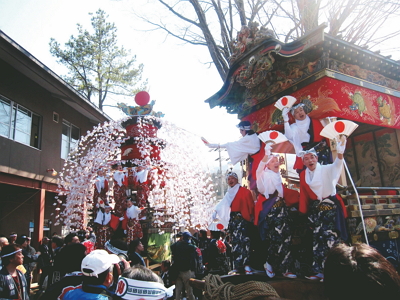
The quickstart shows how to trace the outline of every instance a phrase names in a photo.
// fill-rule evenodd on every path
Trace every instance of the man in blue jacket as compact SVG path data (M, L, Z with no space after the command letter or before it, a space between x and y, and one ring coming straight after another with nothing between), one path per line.
M22 250L18 245L13 244L5 246L2 250L1 256L3 267L0 271L0 299L12 299L29 300L29 291L27 287L27 283L24 275L16 268L23 264L23 257Z
M81 269L84 276L82 285L75 287L68 287L64 288L63 292L59 298L65 300L89 299L104 300L113 299L114 293L109 290L109 288L112 284L114 279L113 276L113 268L120 260L118 256L114 254L109 254L104 250L95 250L90 253L82 260Z

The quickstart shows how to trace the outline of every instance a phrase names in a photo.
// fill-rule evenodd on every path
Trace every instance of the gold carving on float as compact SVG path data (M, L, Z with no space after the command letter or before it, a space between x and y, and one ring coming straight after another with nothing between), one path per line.
M400 236L399 235L397 231L390 231L389 234L389 238L392 239L396 239Z

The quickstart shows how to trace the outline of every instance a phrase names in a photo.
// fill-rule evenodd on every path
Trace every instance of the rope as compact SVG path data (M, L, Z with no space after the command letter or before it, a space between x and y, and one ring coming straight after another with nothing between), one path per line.
M220 277L221 276L209 274L203 279L205 280L204 295L206 299L215 300L249 300L254 299L258 297L266 297L270 296L274 297L279 298L279 296L274 288L269 284L265 282L255 281L250 281L236 285L229 282L223 283Z

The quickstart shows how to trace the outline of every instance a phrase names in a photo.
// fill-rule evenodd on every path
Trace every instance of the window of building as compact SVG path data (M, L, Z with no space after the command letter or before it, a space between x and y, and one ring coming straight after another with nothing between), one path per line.
M40 137L41 117L22 106L4 97L0 96L0 135L19 142L40 149Z
M61 154L61 158L66 159L67 159L69 152L76 147L80 137L80 129L69 122L65 120L63 120L62 129L62 139Z

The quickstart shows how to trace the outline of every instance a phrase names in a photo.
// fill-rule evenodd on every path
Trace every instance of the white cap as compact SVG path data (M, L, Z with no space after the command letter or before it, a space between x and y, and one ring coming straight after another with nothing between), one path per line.
M108 269L114 264L117 264L120 260L118 256L114 254L109 254L106 250L98 249L100 250L95 250L91 252L82 260L81 267L82 272L85 276L98 277L98 275L104 272Z

